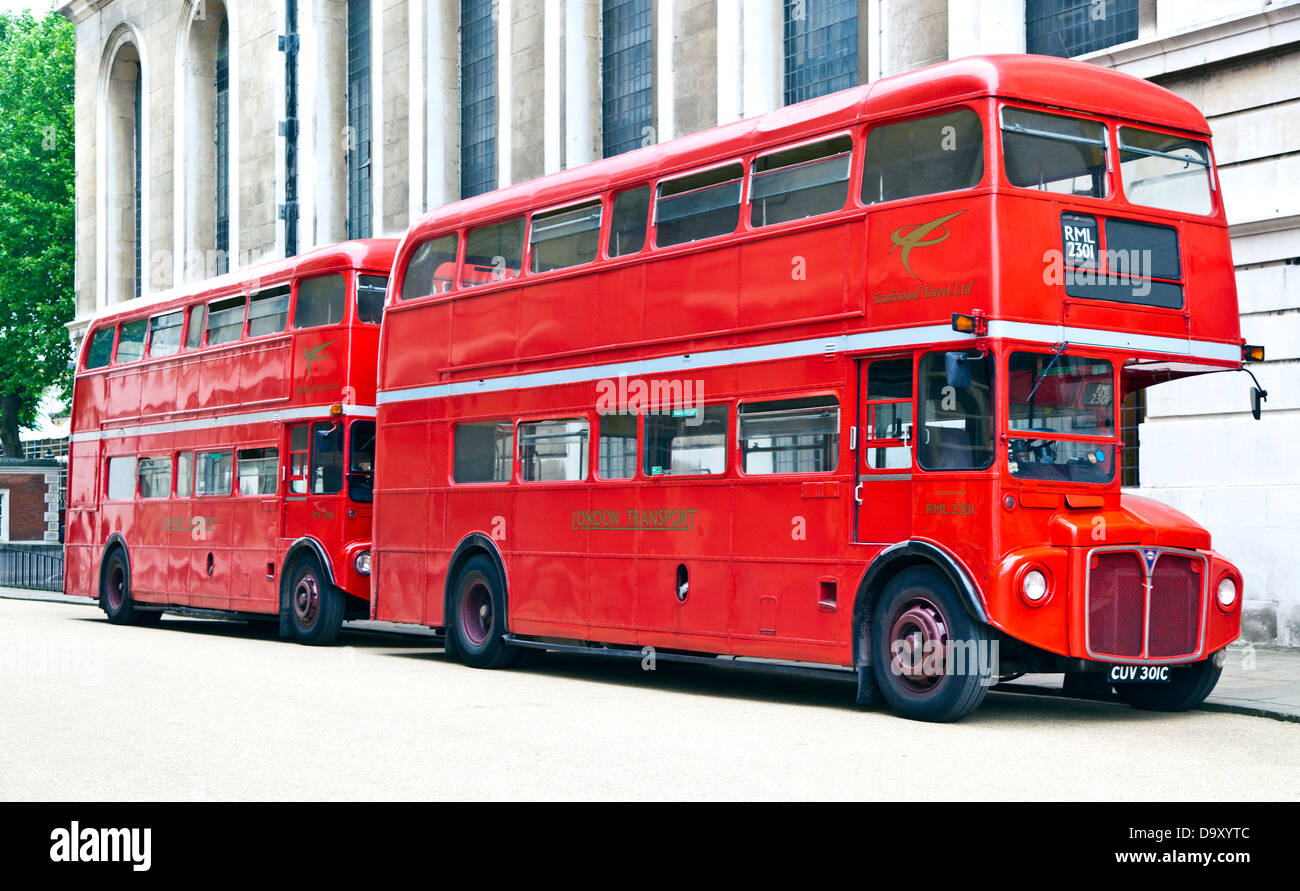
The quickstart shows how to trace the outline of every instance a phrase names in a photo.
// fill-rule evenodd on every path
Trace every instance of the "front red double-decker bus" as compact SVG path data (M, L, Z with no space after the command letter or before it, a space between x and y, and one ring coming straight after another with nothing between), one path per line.
M1150 83L1089 65L1031 55L959 59L440 208L411 229L398 252L380 346L375 549L375 617L446 628L450 647L471 665L496 668L541 649L692 660L729 656L757 664L857 672L860 702L880 697L908 717L951 721L972 711L997 679L1026 672L1062 672L1073 689L1111 689L1137 707L1176 710L1198 705L1217 681L1222 650L1238 635L1243 580L1194 521L1168 507L1120 491L1125 450L1119 406L1153 384L1243 367L1231 256L1205 118L1188 103Z
M112 622L155 622L165 611L218 613L247 618L279 618L282 632L309 644L333 641L343 620L367 615L375 427L375 373L379 324L396 241L377 239L322 248L300 257L259 265L172 292L115 306L91 322L77 366L72 409L66 544L66 592L97 598Z

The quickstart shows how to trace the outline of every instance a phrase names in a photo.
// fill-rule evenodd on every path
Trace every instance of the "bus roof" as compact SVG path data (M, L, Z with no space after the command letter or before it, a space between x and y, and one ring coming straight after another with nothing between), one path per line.
M375 238L323 246L297 256L265 261L218 276L114 304L98 312L90 322L91 327L108 319L116 320L147 310L153 311L175 304L185 304L197 298L237 293L250 284L270 284L297 276L328 272L346 268L391 269L398 243L396 238Z
M905 114L912 110L957 99L992 96L1117 117L1210 136L1208 122L1195 106L1168 90L1142 79L1085 62L1028 54L1005 54L967 57L900 74L748 118L448 204L434 210L417 222L407 237L424 235L552 205L740 154L766 146L794 141L872 118Z

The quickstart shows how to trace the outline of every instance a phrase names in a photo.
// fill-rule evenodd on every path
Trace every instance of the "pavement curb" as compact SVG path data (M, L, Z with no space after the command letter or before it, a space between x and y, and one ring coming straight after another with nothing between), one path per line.
M1266 718L1289 723L1300 723L1300 715L1278 710L1272 710L1259 706L1253 706L1207 700L1193 711L1208 711ZM1087 697L1069 696L1059 689L1025 684L1003 684L992 686L991 691L1025 695L1072 699L1100 702L1121 706L1127 705L1116 697Z

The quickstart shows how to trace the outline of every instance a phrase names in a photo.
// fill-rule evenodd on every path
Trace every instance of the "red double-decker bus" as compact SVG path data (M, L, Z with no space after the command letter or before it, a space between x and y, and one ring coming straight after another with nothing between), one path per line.
M891 78L446 206L427 215L407 234L397 254L380 343L373 616L446 628L450 648L471 666L500 667L534 648L692 659L728 656L856 671L861 702L880 697L908 717L950 721L974 709L997 678L1023 672L1064 672L1071 683L1114 690L1135 706L1176 711L1200 703L1218 679L1223 649L1239 635L1242 574L1212 548L1209 534L1181 512L1120 490L1125 445L1117 413L1125 397L1168 380L1244 367L1229 241L1205 117L1167 89L1109 70L1043 56L967 58Z
M165 609L206 610L246 617L280 617L281 631L307 643L330 643L345 618L364 617L368 612L377 345L387 281L397 242L379 239L345 244L233 273L195 286L115 306L91 323L81 351L73 395L66 534L66 592L97 598L111 622L155 622Z

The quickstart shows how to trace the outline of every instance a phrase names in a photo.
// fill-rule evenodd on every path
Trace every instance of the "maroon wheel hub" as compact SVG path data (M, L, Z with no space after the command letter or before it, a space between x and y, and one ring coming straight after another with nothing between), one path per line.
M318 617L320 606L320 595L318 583L314 575L308 573L300 578L293 593L293 607L296 617L304 628L311 628Z
M467 639L476 648L486 642L491 631L493 616L491 592L483 582L478 579L471 581L460 599L460 616L461 626Z
M891 655L891 670L907 688L920 692L930 691L943 680L946 664L946 647L948 640L948 630L942 613L936 605L927 598L919 597L908 601L893 622L890 640L894 643Z
M111 568L108 584L108 601L111 608L115 611L120 610L125 601L125 595L126 583L124 570L120 564L116 564Z

